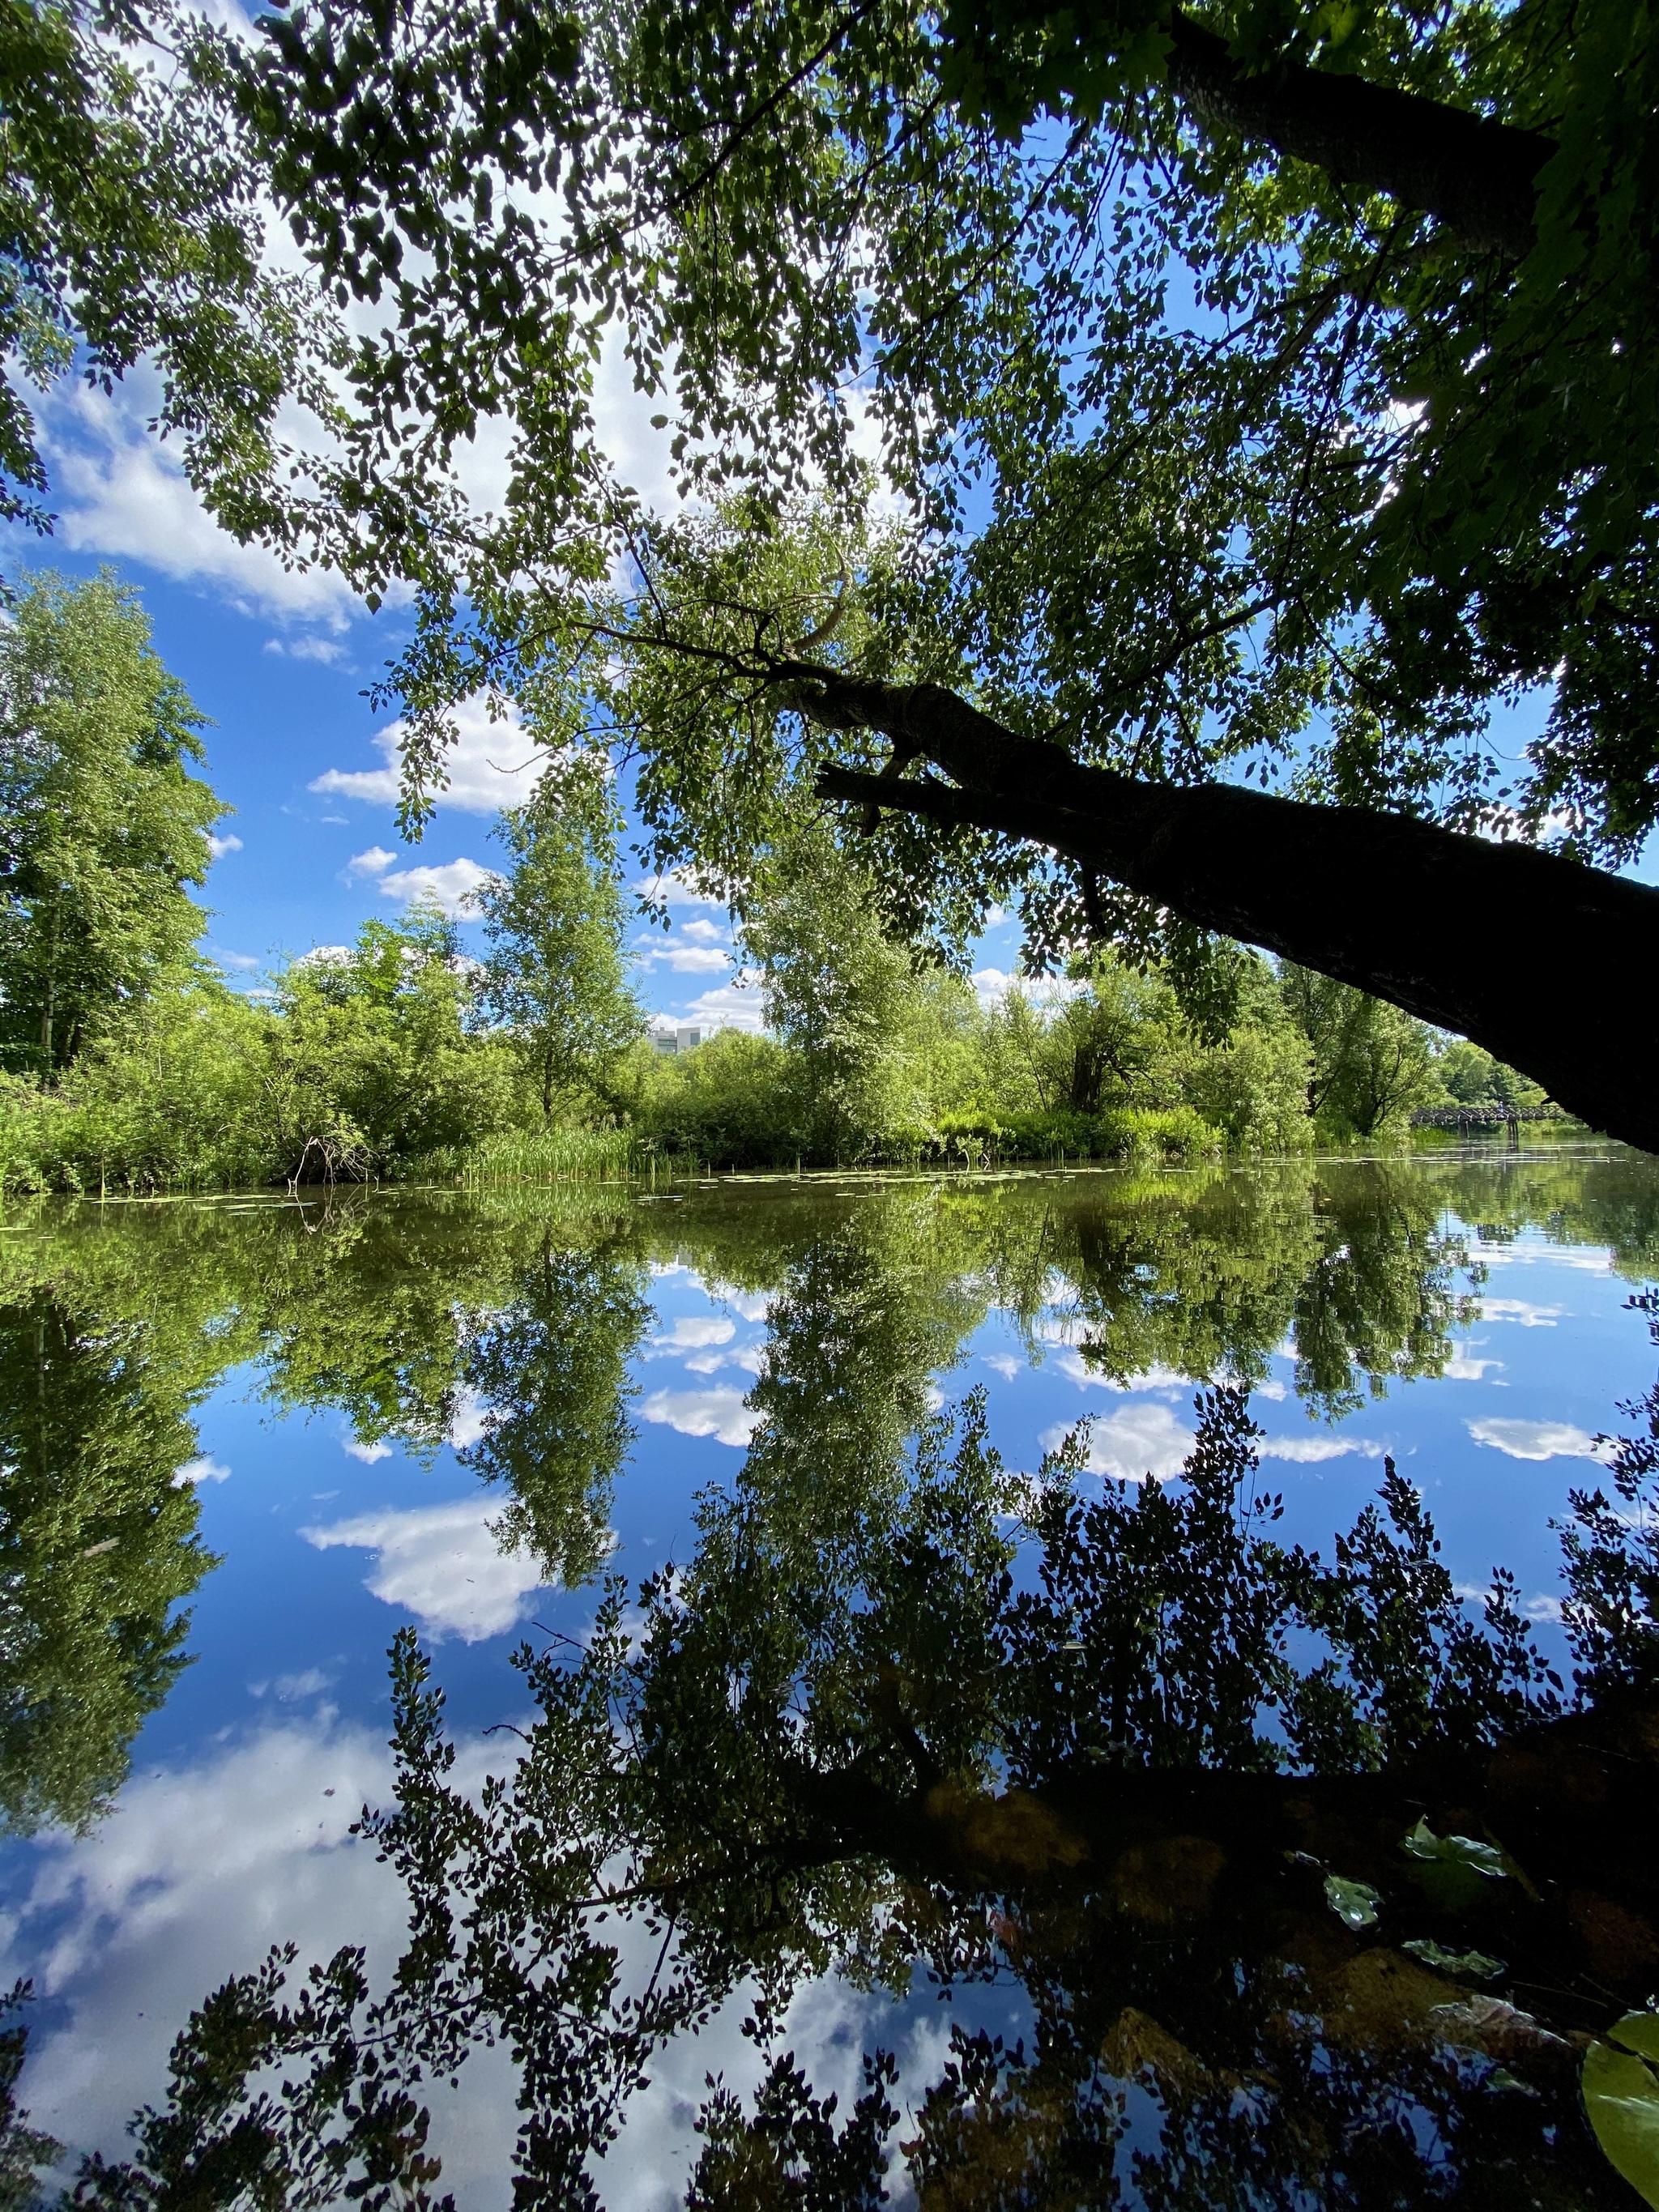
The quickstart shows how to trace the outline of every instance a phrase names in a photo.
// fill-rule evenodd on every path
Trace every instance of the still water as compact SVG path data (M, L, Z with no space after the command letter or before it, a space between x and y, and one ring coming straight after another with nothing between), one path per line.
M1635 2205L1588 2128L1578 2082L1588 2044L1659 1988L1652 1820L1659 1722L1642 1613L1641 1502L1619 1498L1601 1441L1655 1376L1643 1285L1659 1276L1659 1164L1589 1144L1510 1152L1178 1173L732 1182L653 1195L630 1188L12 1207L0 1233L1 1967L34 1984L21 2102L66 2151L148 2163L95 2184L97 2203L326 2203L366 2173L398 2203L573 2204L1033 2205ZM167 2118L169 2047L210 1990L250 1975L195 2030ZM1571 1498L1601 1487L1616 1510L1573 1524ZM261 1962L295 1945L280 1994Z

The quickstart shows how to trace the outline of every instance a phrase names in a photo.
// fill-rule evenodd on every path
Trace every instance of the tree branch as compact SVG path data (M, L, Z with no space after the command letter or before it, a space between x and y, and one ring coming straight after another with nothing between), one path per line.
M1432 215L1470 249L1522 258L1534 241L1537 176L1557 147L1550 137L1480 117L1425 97L1307 65L1286 64L1254 74L1233 57L1224 39L1193 21L1177 6L1165 26L1173 45L1167 73L1171 88L1205 127L1225 127L1322 169L1336 181L1386 194L1401 205Z
M1146 782L1075 762L1060 745L1013 733L939 686L890 687L796 665L788 680L799 708L828 727L876 729L947 777L874 775L830 766L817 779L823 798L921 815L948 830L969 826L1042 843L1202 927L1254 944L1386 999L1418 1018L1469 1037L1543 1085L1558 1103L1602 1132L1659 1152L1659 1036L1632 994L1638 979L1659 973L1659 891L1532 848L1462 836L1409 817L1304 804L1227 785L1176 786Z

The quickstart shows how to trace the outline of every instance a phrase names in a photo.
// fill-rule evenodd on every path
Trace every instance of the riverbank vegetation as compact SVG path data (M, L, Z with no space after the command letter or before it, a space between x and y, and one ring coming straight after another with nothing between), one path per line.
M9 740L0 800L0 1189L97 1192L374 1178L489 1182L653 1174L665 1161L736 1169L1066 1158L1192 1159L1397 1135L1414 1109L1434 1103L1534 1103L1542 1095L1468 1043L1449 1042L1378 999L1236 947L1208 958L1199 988L1172 963L1095 950L984 1000L963 975L886 933L872 882L810 813L776 842L742 920L738 955L762 983L768 1033L723 1032L681 1054L656 1051L627 976L629 904L616 873L616 823L602 791L565 786L497 824L503 865L474 896L487 957L466 957L458 922L434 908L363 925L355 942L277 961L256 992L235 991L191 947L207 917L193 899L223 806L198 775L200 715L153 653L137 600L109 578L73 587L46 576L27 587L0 641L0 702Z

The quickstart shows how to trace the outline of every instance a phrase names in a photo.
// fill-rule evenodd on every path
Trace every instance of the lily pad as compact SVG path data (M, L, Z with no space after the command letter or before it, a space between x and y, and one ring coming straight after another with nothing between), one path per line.
M1401 1948L1435 1970L1461 1979L1484 1981L1494 1979L1504 1972L1504 1962L1474 1949L1461 1952L1451 1950L1429 1939L1413 1939L1401 1943Z
M1350 1929L1358 1931L1377 1924L1380 1893L1369 1886L1334 1874L1326 1875L1324 1888L1328 1905Z
M1607 2032L1607 2039L1659 2065L1659 2014L1645 2010L1627 2014Z
M1603 2040L1592 2042L1583 2061L1582 2087L1586 2112L1597 2141L1607 2160L1650 2207L1659 2212L1659 2074L1645 2057ZM1647 2040L1650 2014L1633 2014L1617 2024L1611 2034L1638 2033Z
M1401 1848L1414 1858L1454 1864L1489 1878L1502 1878L1506 1872L1501 1852L1489 1843L1455 1834L1441 1837L1434 1834L1424 1816L1402 1840Z

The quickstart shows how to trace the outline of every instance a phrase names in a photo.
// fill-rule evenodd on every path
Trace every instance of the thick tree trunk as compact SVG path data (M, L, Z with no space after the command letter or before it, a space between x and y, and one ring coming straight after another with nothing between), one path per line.
M1413 1015L1467 1036L1542 1085L1560 1106L1610 1135L1659 1152L1659 1058L1651 1013L1652 980L1659 972L1659 891L1523 846L1489 842L1407 817L1352 808L1313 806L1232 787L1153 785L1074 763L1059 746L1016 736L940 687L865 684L800 666L791 672L799 704L823 725L877 729L894 740L894 763L880 777L830 767L818 776L820 794L1039 842L1205 927L1255 944L1390 1001ZM943 770L951 781L896 772L924 760Z
M1522 258L1534 242L1536 176L1556 149L1553 140L1409 93L1304 65L1284 65L1250 74L1232 57L1224 39L1192 21L1177 7L1165 25L1173 45L1168 68L1170 85L1203 126L1229 128L1323 170L1336 181L1388 195L1402 206L1431 213L1474 251Z

